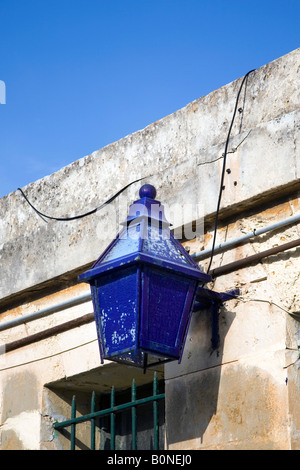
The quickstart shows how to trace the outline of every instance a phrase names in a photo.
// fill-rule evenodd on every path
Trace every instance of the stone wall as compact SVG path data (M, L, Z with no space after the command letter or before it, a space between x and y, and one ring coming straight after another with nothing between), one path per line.
M207 219L215 214L224 147L241 79L238 80L195 101L178 111L121 140L75 162L55 173L23 188L30 201L43 213L59 217L83 213L98 206L125 185L141 177L157 187L157 197L167 205L178 203L202 203L202 218ZM226 176L222 207L229 212L238 211L252 203L271 196L276 192L296 188L299 182L299 162L297 158L299 135L298 123L300 92L296 85L299 79L300 50L299 49L252 73L248 78L246 87L241 95L241 105L244 113L239 113L232 130L227 164L232 172ZM1 227L1 260L6 273L1 284L0 298L4 298L42 283L92 262L114 234L117 227L106 223L108 209L100 211L93 216L66 223L53 221L46 224L35 214L23 198L18 190L0 200ZM125 216L127 205L137 198L140 183L129 188L109 209L118 213L120 203Z
M87 292L87 286L78 284L76 276L97 258L119 229L118 222L124 220L129 204L138 197L139 186L147 181L156 186L158 199L167 206L169 218L176 230L183 222L172 208L182 206L185 223L196 223L199 228L196 238L182 242L193 254L211 245L222 168L224 147L241 78L197 100L177 112L50 175L23 188L30 201L42 212L55 217L72 216L86 212L100 205L124 186L139 178L145 178L142 182L133 184L112 204L90 216L67 222L51 220L46 223L29 206L18 190L0 199L0 255L2 271L0 290L0 345L10 343L92 312L91 302L57 312L50 316L1 331L1 324ZM221 292L239 287L243 298L225 303L220 312L220 348L212 351L209 311L194 313L182 364L172 363L165 367L166 391L166 444L169 449L245 448L254 449L282 449L299 448L299 414L296 397L299 392L298 363L298 322L286 312L299 311L299 249L293 249L217 278L209 287ZM228 240L299 213L299 168L300 53L298 49L250 74L241 94L239 107L229 143L217 241ZM152 378L109 363L100 366L94 322L0 354L1 448L59 448L63 445L54 433L51 424L56 418L50 389L91 390L106 390L117 381L119 388L125 387L134 374L140 384ZM213 267L223 265L299 237L299 226L291 225L214 256ZM209 261L207 257L200 264L206 269Z
M166 365L165 373L167 394L166 415L169 420L167 441L170 449L230 449L234 450L257 449L299 449L299 408L295 402L295 395L299 389L299 324L288 314L300 310L299 289L299 261L300 247L264 259L246 267L216 278L212 286L216 290L221 292L238 288L241 294L239 299L226 302L219 311L220 345L216 351L211 348L211 319L209 311L198 312L194 314L182 363ZM219 240L230 240L251 229L273 224L275 220L284 220L299 212L300 199L292 197L283 202L268 203L267 207L228 221L220 229ZM218 255L214 259L214 266L224 265L236 259L242 259L265 250L299 238L300 232L299 225L292 225L284 229L274 230L247 243ZM195 239L193 244L189 242L191 252L198 251L199 245Z

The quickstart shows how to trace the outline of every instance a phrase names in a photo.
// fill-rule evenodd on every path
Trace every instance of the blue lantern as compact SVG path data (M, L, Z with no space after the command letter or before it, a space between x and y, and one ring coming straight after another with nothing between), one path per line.
M101 358L119 362L123 362L145 368L155 363L170 360L181 360L186 336L192 313L198 287L210 281L211 277L203 272L186 251L172 233L161 203L155 199L157 190L151 185L143 185L139 193L140 198L130 206L127 220L123 223L124 227L95 263L90 270L80 275L79 280L90 283Z

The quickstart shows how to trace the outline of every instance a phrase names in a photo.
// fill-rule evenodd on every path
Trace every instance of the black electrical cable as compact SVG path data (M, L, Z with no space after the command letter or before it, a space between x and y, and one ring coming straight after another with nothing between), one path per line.
M255 69L253 69L244 76L237 95L235 106L232 119L226 141L225 146L223 157L223 164L220 187L215 222L213 242L211 256L207 272L207 274L210 270L211 266L214 255L216 237L218 222L219 212L223 188L224 177L225 173L226 161L227 154L230 136L234 121L237 109L239 98L244 84L249 74L255 71ZM100 206L90 211L76 216L70 217L55 217L47 215L38 210L29 200L21 188L17 188L21 193L24 198L34 211L47 223L45 218L53 220L62 221L69 221L79 219L95 213L96 212L112 202L115 199L124 191L130 186L135 183L152 176L151 175L133 181L125 186Z
M249 75L251 73L255 71L255 69L251 70L244 76L237 95L236 100L235 106L231 122L226 140L224 153L223 156L223 165L220 185L218 201L215 220L214 233L212 248L210 260L209 265L207 269L207 274L210 270L211 266L213 260L216 238L218 224L218 220L221 201L223 189L224 176L225 174L226 160L231 131L232 129L238 105L239 97L245 82Z
M98 207L90 211L76 216L70 217L55 217L47 215L39 211L29 200L21 188L18 188L24 198L34 211L47 223L47 221L43 219L45 218L60 221L69 221L82 218L87 216L93 214L104 207L105 206L111 203L115 199L124 191L130 186L133 184L151 176L152 175L149 176L140 178L131 182L125 186L116 193L110 198Z

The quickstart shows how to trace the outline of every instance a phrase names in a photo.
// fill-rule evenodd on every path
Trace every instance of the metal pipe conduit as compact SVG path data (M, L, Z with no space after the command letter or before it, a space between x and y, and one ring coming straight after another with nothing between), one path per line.
M78 297L70 299L55 305L27 315L19 317L9 321L0 324L0 331L1 331L32 321L73 306L79 305L91 300L91 295L89 292ZM300 222L300 214L298 214L289 218L261 229L255 230L243 236L224 243L217 246L214 251L216 253L237 245L242 243L253 237L257 236L290 224ZM238 266L249 264L254 261L255 256L258 260L268 255L263 255L264 251L259 258L260 254L253 255L253 259L250 263L248 258L243 259L222 267L211 270L209 274L215 277L235 269L240 269ZM191 257L198 260L206 257L211 251L211 247L198 253L192 254Z
M90 313L56 326L31 335L12 342L8 343L2 346L5 353L34 343L56 335L70 330L70 329L79 327L90 322L94 321L94 313Z
M263 234L273 230L292 224L300 222L300 214L296 215L266 227L258 229L254 229L253 231L246 234L242 236L217 245L214 250L214 254L217 254L229 248L231 248L241 244L249 239ZM194 259L198 261L207 257L211 254L213 248L208 248L202 251L189 255Z
M40 310L36 312L36 311L30 314L22 316L0 324L0 331L20 325L46 316L74 306L79 305L88 301L91 300L91 293L87 293L82 295L62 302L53 306L48 307Z
M256 254L250 256L219 267L211 270L209 273L213 278L217 277L242 268L247 266L255 262L259 261L263 258L274 255L287 250L300 246L300 238L297 239L282 245L278 246L272 248Z
M4 352L8 352L24 346L44 339L50 336L57 334L93 321L94 321L94 314L91 313L70 321L29 336L13 342L2 345ZM290 249L295 247L300 246L300 238L298 239L287 243L264 251L248 257L214 269L209 273L214 277L216 277L241 268L251 264L265 257L273 255ZM77 298L61 303L65 309L67 304L69 306L81 303L91 298L90 294L86 294ZM52 308L52 312L60 309L59 305L43 310L49 312ZM12 322L6 322L5 325L15 322L12 319ZM29 318L33 319L31 314ZM36 313L38 314L42 311Z

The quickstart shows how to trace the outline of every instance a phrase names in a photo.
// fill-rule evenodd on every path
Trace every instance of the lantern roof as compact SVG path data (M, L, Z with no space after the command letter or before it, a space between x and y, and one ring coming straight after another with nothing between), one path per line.
M190 256L180 243L174 236L170 228L170 224L165 216L164 206L160 202L155 199L156 195L156 191L155 187L149 184L145 184L140 189L139 194L140 198L130 205L128 215L126 221L122 223L123 227L116 237L93 265L91 269L80 276L80 280L87 281L95 277L106 273L111 269L121 268L124 264L145 263L153 264L171 270L175 270L189 277L195 278L204 283L210 282L211 278L209 275L205 274L195 261Z

